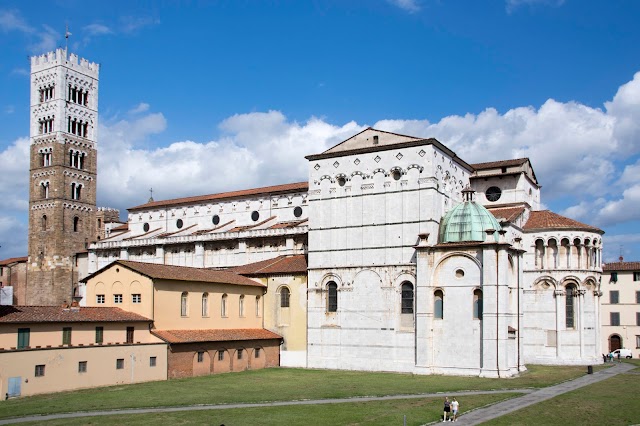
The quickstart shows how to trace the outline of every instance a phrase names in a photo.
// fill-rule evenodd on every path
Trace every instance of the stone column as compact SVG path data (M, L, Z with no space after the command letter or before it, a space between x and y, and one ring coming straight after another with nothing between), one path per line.
M433 366L432 346L433 342L432 336L433 306L433 289L430 280L430 269L429 262L430 258L428 242L429 237L429 233L419 234L419 243L416 249L417 253L416 270L416 288L415 296L416 300L415 307L416 311L415 318L415 360L417 367L429 368Z
M565 300L562 296L565 296L565 290L555 290L554 294L556 301L556 358L560 360L561 348L561 313L563 307L561 303Z
M124 247L120 249L120 254L119 258L122 260L128 260L129 258L128 248Z
M199 268L204 268L205 266L204 261L205 263L204 248L204 243L202 242L196 242L195 245L195 252L194 265L192 266Z
M156 248L156 256L155 263L160 264L165 264L164 247L163 245L157 245Z

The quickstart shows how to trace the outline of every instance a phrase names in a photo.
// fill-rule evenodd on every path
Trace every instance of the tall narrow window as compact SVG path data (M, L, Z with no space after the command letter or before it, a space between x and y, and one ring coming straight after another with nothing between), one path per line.
M408 282L402 283L401 292L401 314L413 314L414 310L414 289L412 284Z
M132 344L134 341L134 327L127 327L126 330L126 343Z
M244 301L245 297L244 295L240 295L239 300L239 315L240 317L244 317Z
M483 295L481 290L477 289L475 289L473 295L473 318L476 319L482 320L483 314Z
M78 232L79 228L79 219L77 216L73 218L73 230L74 232Z
M188 293L184 291L181 295L181 314L182 318L187 316L188 308Z
M72 328L70 327L64 327L63 330L63 335L62 344L65 345L70 345L71 343L71 338Z
M43 215L41 225L42 223L42 229L43 231L47 229L47 216L45 215Z
M227 301L228 297L227 294L223 294L221 301L221 316L223 317L227 317Z
M434 318L437 319L443 319L443 294L442 290L436 290L434 293Z
M640 272L634 272L633 275L633 281L640 281Z
M208 297L208 293L204 292L202 296L201 307L201 311L202 317L208 317L209 315Z
M568 285L566 288L565 306L566 316L566 328L575 328L575 305L576 287L573 285Z
M30 328L19 328L18 331L18 336L17 349L22 349L30 346Z
M280 290L280 307L284 308L285 307L289 307L290 305L290 290L286 287L282 287Z
M103 344L103 336L104 328L102 327L96 327L95 330L95 343L101 344L102 342Z
M338 305L337 288L337 284L332 281L327 284L327 312L337 312Z
M261 300L260 296L256 296L255 303L255 313L256 317L260 317L261 315L261 310L260 308L261 304Z

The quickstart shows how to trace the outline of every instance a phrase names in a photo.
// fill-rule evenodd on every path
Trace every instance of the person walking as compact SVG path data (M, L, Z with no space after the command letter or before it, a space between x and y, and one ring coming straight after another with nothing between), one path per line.
M444 403L443 422L445 422L448 420L450 421L451 419L449 415L450 411L450 402L448 398L449 397L445 397Z
M457 421L457 417L459 408L459 404L456 398L454 397L452 402L451 403L451 407L452 413L451 417L453 422Z

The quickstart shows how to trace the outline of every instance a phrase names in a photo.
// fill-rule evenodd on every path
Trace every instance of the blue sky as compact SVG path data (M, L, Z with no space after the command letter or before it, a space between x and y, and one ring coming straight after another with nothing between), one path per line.
M186 1L181 2L13 1L0 2L0 154L0 258L26 254L26 219L28 204L29 57L64 45L64 25L70 26L69 50L101 64L99 110L100 116L98 205L118 207L124 219L127 208L147 201L150 186L159 199L305 180L308 171L304 155L318 153L368 126L423 137L436 137L469 163L529 156L541 184L544 207L605 230L605 260L614 260L622 253L626 260L640 260L640 73L640 1L538 0L451 1L444 0Z

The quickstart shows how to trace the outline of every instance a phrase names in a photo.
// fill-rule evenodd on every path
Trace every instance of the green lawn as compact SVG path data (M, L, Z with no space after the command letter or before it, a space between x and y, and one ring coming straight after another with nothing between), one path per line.
M76 425L142 425L153 424L188 425L296 425L324 426L331 425L403 425L403 416L407 415L407 426L415 426L437 421L442 417L442 398L432 398L428 399L408 399L388 401L276 407L215 410L148 414L111 416L71 419L63 419L46 422L30 423L39 424L67 426ZM505 394L479 395L466 396L458 399L467 410L498 402L520 394Z
M565 367L529 366L529 371L514 379L485 379L474 377L428 376L404 374L277 368L216 375L193 378L82 390L14 399L0 403L0 418L29 415L110 409L250 402L283 401L294 400L413 394L467 390L512 389L531 387L544 387L586 374L586 367Z
M638 404L638 395L640 395L640 376L637 368L631 371L635 374L628 373L615 376L610 379L576 390L547 401L526 408L483 424L492 426L505 425L535 425L560 424L601 425L627 425L640 423L640 404Z

